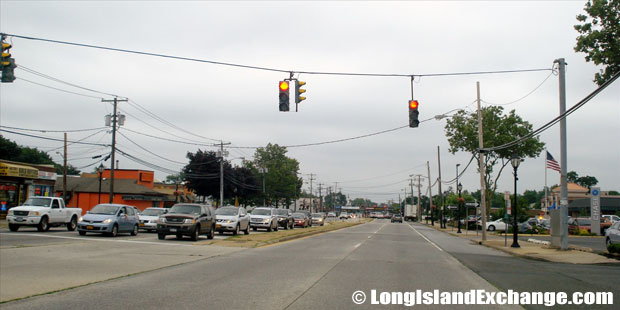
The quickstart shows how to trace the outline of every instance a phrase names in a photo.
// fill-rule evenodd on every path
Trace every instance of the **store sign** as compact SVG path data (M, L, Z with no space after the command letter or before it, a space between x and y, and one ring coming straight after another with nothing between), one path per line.
M591 187L591 199L590 203L591 209L591 232L599 236L601 232L600 223L600 188L596 187Z
M16 177L36 179L39 175L38 169L25 166L18 165L5 163L0 163L0 176L5 176Z
M57 179L57 175L55 172L39 171L38 172L38 179L53 180L55 181Z

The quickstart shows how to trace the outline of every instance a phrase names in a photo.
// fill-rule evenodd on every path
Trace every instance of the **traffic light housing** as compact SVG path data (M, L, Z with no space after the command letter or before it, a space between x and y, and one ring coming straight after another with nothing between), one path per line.
M299 95L301 95L307 91L305 89L301 89L301 86L303 86L307 83L301 81L295 80L295 102L298 103L299 103L307 98Z
M8 50L12 47L11 44L5 42L1 42L2 49L0 63L1 72L2 72L1 82L5 83L9 83L15 80L14 72L13 71L16 66L13 58L11 58L11 55Z
M413 128L417 128L419 124L418 116L419 114L418 108L419 102L416 100L410 100L409 103L409 127Z
M289 81L284 80L286 81L280 81L279 84L279 111L286 112L290 110L290 101L289 94L290 92Z

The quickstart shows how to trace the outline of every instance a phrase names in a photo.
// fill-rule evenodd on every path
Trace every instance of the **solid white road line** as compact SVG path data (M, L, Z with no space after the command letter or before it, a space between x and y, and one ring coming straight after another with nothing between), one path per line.
M192 245L181 244L175 243L151 242L145 241L123 240L105 239L97 239L85 237L76 237L58 236L39 234L33 234L11 233L1 233L7 236L13 235L18 236L27 236L44 237L48 238L69 239L73 240L96 241L112 242L133 243L145 244L160 245L184 246L194 246Z
M432 245L439 250L443 252L443 250L438 246L423 235L412 226L409 224L407 224L410 228L414 230L415 232Z

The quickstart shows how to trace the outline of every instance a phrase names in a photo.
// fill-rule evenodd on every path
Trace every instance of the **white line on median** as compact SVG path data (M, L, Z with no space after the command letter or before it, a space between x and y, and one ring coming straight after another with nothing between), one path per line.
M423 235L412 226L410 224L406 224L411 228L415 231L415 232L432 245L439 250L443 252L443 250L438 246Z
M4 234L3 235L27 236L45 237L50 238L68 239L75 240L95 241L114 242L136 243L143 244L164 245L181 246L185 246L190 247L194 245L189 245L173 243L152 242L144 241L122 240L93 239L84 237L78 237L56 236L40 234L28 234L16 233Z

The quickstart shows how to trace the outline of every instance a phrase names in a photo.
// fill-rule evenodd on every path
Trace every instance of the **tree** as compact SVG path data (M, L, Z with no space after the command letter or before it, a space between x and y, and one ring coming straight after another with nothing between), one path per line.
M55 168L57 174L64 174L64 166L56 163L52 159L47 153L39 150L37 148L23 147L12 141L3 137L0 134L0 159L32 164L53 165ZM80 173L80 170L69 164L67 167L67 175L76 175Z
M219 198L220 194L220 158L218 158L215 152L199 150L195 153L188 152L186 155L190 162L183 168L182 172L185 176L186 184L187 187L199 196L207 197L210 196ZM224 160L224 175L230 176L232 168L229 162ZM225 186L224 191L226 197L231 197L231 186Z
M591 176L587 176L579 177L579 176L576 171L571 171L567 173L567 181L572 182L584 187L586 187L589 189L593 186L597 184L598 184L598 180L595 177Z
M483 140L485 146L498 146L511 142L518 137L522 137L531 132L533 127L529 122L525 121L512 110L507 115L503 115L503 107L491 106L482 108L483 130ZM497 187L497 183L503 170L510 162L511 156L516 155L523 159L528 157L535 158L540 154L544 147L538 136L528 139L516 146L495 151L485 154L485 182L487 190L485 198L489 207ZM469 152L477 159L479 158L478 125L478 118L476 112L471 113L461 110L448 120L445 129L450 146L449 151L453 154L459 151ZM495 174L495 166L500 166ZM488 213L491 208L487 208Z
M301 188L303 184L303 180L297 176L299 169L299 162L295 159L290 158L286 156L287 149L276 144L269 143L266 147L256 149L253 162L248 162L248 166L261 181L263 177L259 171L259 167L268 169L264 175L265 181L265 194L264 198L268 200L268 204L277 206L282 199L284 204L288 206L292 199L296 199L300 196Z
M602 65L605 67L597 72L594 80L598 85L602 85L614 75L620 71L620 29L620 0L589 0L586 4L584 10L588 15L581 14L577 16L577 20L581 23L573 27L581 34L577 37L577 42L574 51L581 52L588 54L585 58L588 62L593 61L595 65Z
M163 183L168 184L179 184L184 182L185 180L185 176L183 172L178 172L180 173L169 175L168 175Z

